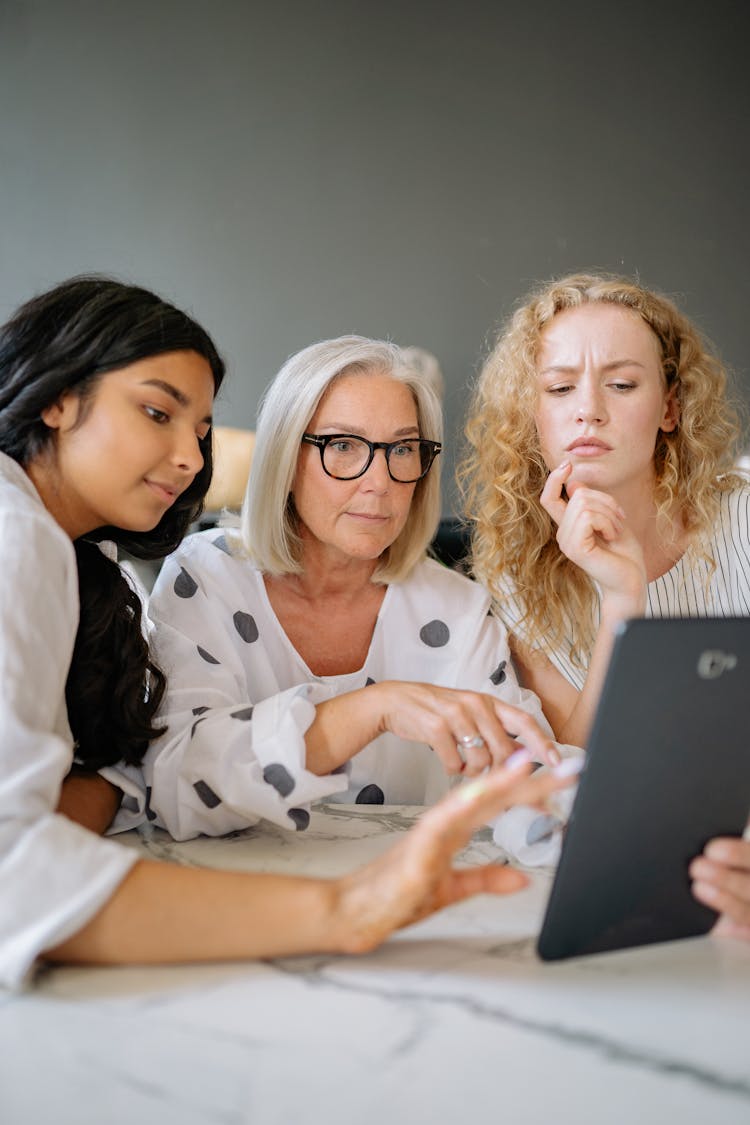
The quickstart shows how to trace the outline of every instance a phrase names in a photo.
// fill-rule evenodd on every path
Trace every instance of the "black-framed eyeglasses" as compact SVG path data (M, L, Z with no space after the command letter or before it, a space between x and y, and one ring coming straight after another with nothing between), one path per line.
M441 452L441 443L425 439L410 438L392 442L372 442L360 436L348 434L317 435L305 432L301 442L317 446L320 452L322 466L327 475L340 480L351 480L362 476L370 466L378 449L384 450L388 472L392 480L399 483L415 483L428 473L436 456Z

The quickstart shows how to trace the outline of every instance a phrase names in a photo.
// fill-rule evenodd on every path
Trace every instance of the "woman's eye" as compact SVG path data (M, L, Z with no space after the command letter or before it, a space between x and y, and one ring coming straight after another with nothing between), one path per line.
M351 441L341 439L334 442L330 442L330 446L338 453L346 453L351 452L353 447Z
M147 405L144 408L146 414L154 421L159 424L163 424L169 421L169 417L168 413L153 406Z
M619 391L626 391L634 389L635 384L631 382L618 381L611 384L610 385L615 389Z
M547 392L553 395L558 395L558 396L566 394L573 389L571 385L555 385L547 388Z
M409 444L404 443L392 446L392 455L401 458L413 455L415 451L414 447Z

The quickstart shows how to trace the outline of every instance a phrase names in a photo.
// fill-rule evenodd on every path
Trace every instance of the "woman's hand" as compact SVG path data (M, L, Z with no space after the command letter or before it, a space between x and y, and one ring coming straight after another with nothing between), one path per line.
M643 551L639 542L627 525L625 513L609 494L580 485L569 485L569 500L563 495L572 473L572 463L565 462L551 471L540 497L540 503L558 525L557 541L564 554L598 584L601 592L600 621L584 687L566 721L555 729L561 741L586 746L608 667L617 627L623 620L644 615L646 605L647 576Z
M521 751L507 767L456 789L426 813L396 846L372 863L342 878L334 885L333 934L334 947L345 953L363 953L376 947L395 930L425 918L437 910L479 893L507 894L521 889L529 882L522 873L506 866L492 865L460 870L452 866L454 855L468 843L475 829L515 803L541 805L551 793L569 784L571 779L549 773L529 775L529 755Z
M405 740L428 743L439 757L447 773L476 776L489 767L500 765L521 746L526 747L536 759L552 766L559 764L560 756L554 743L527 713L488 694L440 687L428 684L396 681L384 681L364 689L370 703L377 700L380 713L379 732L388 731Z
M508 893L521 889L528 880L519 872L497 864L457 871L451 864L456 853L468 843L475 829L514 802L538 804L570 782L570 777L538 772L530 777L529 755L523 751L505 768L455 789L423 815L417 824L377 860L337 880L188 867L145 860L138 861L102 908L76 933L45 952L48 960L90 964L189 962L237 958L294 956L313 953L362 953L380 944L395 930L476 893ZM559 768L564 775L568 762Z
M601 587L603 599L618 599L623 617L641 615L645 608L646 586L646 571L642 547L627 525L624 512L609 494L580 485L567 500L562 493L571 476L572 464L565 462L550 472L539 501L558 526L557 541L564 554L583 570Z
M750 840L739 838L717 838L709 841L702 855L693 860L689 869L694 896L705 905L719 912L721 917L714 931L725 936L738 937L750 940Z

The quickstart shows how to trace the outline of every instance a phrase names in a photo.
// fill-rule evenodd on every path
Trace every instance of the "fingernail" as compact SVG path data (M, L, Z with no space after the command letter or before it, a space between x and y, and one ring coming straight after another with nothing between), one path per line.
M526 834L526 844L530 846L549 839L553 836L555 832L561 830L563 826L562 822L555 816L548 814L543 814L539 816L530 824Z
M565 460L558 466L558 470L560 470L567 469L571 467L571 463L569 460Z
M532 761L532 756L530 751L523 747L511 753L504 763L504 767L509 770L516 770Z
M578 774L583 770L585 763L585 757L582 755L564 759L559 765L553 768L552 773L559 778L564 778L574 776Z
M549 763L553 766L558 766L563 761L560 753L556 746L552 745L547 752L547 756Z

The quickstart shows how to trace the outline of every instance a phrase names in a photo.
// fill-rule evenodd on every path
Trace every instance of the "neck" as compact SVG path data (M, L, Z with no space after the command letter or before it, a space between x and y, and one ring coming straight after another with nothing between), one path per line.
M73 540L94 530L84 518L71 498L66 496L60 485L59 477L49 456L37 459L24 466L24 470L36 489L45 507L67 535Z
M338 554L334 558L325 550L305 543L302 558L302 571L299 575L288 575L286 581L291 584L299 595L312 601L318 601L325 598L350 599L360 596L363 590L371 585L371 579L379 560L345 558Z

